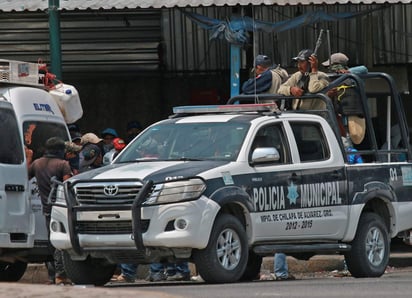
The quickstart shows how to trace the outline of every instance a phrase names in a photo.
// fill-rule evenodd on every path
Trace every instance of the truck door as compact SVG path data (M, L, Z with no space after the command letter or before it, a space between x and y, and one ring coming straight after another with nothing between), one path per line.
M250 195L253 201L254 211L252 215L254 223L252 227L257 241L268 241L278 237L290 234L290 223L297 221L295 217L297 200L297 186L301 184L302 177L300 169L292 162L293 158L291 155L290 144L286 135L284 126L282 122L276 122L278 123L268 124L260 128L253 139L250 147L249 160L249 164L251 168L251 191ZM264 150L268 148L275 148L279 154L279 159L259 162L255 160L256 148L261 148ZM291 231L296 234L298 229Z
M34 226L28 199L28 185L27 164L25 163L23 143L14 111L10 103L0 101L0 135L2 139L0 143L0 247L29 247L33 246Z
M298 153L299 160L294 160L294 164L300 171L301 175L301 179L296 186L296 205L289 208L295 213L294 218L288 219L285 229L289 229L292 234L302 234L308 238L339 239L344 235L348 214L347 186L343 155L332 131L328 125L323 125L319 122L313 121L289 121L296 144L294 147Z

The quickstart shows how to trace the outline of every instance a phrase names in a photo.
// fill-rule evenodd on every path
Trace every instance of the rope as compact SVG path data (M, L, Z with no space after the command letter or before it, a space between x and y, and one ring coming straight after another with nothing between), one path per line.
M343 92L337 96L338 103L339 101L340 103L342 96L346 93L346 89L355 87L353 86L346 85L342 85L337 87L337 91L339 91L343 90Z

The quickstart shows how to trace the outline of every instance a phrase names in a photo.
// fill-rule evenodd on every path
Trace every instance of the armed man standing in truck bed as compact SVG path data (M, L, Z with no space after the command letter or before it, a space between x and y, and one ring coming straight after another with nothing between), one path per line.
M298 71L291 75L289 79L279 87L278 93L283 95L300 97L305 93L317 93L329 85L329 79L325 73L318 71L318 60L311 49L305 49L300 51L296 57L291 59L297 63ZM294 100L293 105L293 109L312 109L323 108L323 102L314 99L303 102L299 100Z

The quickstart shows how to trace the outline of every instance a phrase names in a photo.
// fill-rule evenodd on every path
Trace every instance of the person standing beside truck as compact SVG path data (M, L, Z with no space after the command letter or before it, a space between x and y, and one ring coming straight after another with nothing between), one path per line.
M46 150L43 156L33 161L29 168L29 178L36 177L42 204L42 210L45 217L48 234L50 237L50 223L52 206L48 199L51 189L51 183L50 179L53 177L60 181L68 180L73 174L69 162L64 159L65 155L65 144L64 140L58 137L52 137L46 140L45 146ZM54 268L55 270L54 283L58 285L67 284L69 281L66 276L62 260L62 252L57 249L54 252Z

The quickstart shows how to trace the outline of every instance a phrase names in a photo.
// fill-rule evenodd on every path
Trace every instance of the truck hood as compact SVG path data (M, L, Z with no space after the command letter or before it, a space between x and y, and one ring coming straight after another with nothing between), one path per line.
M166 180L180 179L189 177L200 176L205 171L219 167L229 163L228 161L145 161L143 162L139 162L116 164L105 166L100 168L76 175L69 180L73 182L80 180L116 180L131 179L152 180L156 183Z

